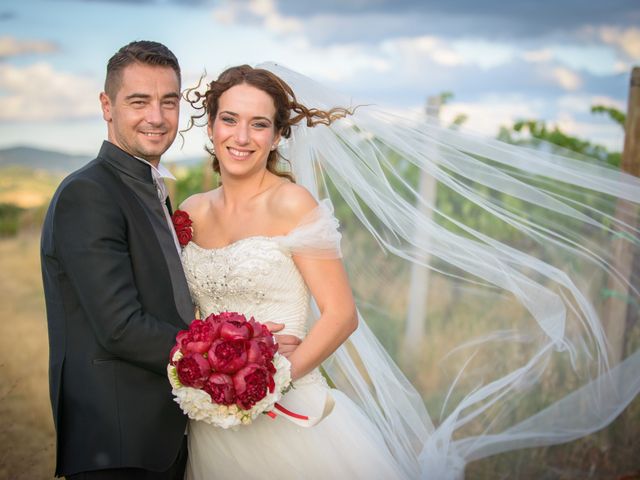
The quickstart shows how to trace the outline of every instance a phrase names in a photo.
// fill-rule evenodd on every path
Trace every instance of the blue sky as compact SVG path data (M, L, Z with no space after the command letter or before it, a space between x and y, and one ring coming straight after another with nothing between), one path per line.
M312 76L361 102L376 103L408 115L421 115L427 96L451 90L455 96L441 113L445 123L461 113L468 115L467 128L494 136L500 126L522 118L538 118L606 146L621 149L623 132L609 120L588 113L594 102L626 109L630 67L640 64L640 3L636 0L479 1L357 0L327 0L316 2L285 0L209 1L205 0L4 0L0 8L0 148L16 145L30 145L77 153L94 154L107 132L97 103L108 58L121 46L137 38L164 42L181 60L185 86L193 84L204 70L214 76L227 66L273 60ZM204 137L202 131L188 134L183 149L174 146L167 155L176 158L201 154Z

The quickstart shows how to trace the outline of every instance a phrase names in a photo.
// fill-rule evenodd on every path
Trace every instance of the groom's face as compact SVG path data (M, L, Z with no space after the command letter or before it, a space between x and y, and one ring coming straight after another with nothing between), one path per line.
M108 137L109 141L130 154L144 159L157 165L162 154L169 148L176 136L178 125L180 93L179 79L173 68L135 63L124 68L121 75L121 81L113 99L104 92L100 97L104 118L108 126Z

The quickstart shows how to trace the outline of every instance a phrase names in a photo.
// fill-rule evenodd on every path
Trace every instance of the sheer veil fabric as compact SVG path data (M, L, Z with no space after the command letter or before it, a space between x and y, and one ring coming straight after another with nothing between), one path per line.
M640 180L621 172L544 150L530 149L395 116L370 105L363 105L347 118L316 127L296 126L290 139L279 146L297 180L320 199L327 198L333 203L343 234L342 248L361 316L357 332L322 366L332 382L359 404L381 432L407 478L461 479L467 462L513 449L567 442L605 427L625 408L640 390L640 336L636 319L640 302L636 267L629 276L618 260L620 248L639 263L640 235L637 223L640 201ZM351 101L306 77L276 64L260 64L290 84L299 102L314 108L353 107ZM418 338L407 336L408 294L415 271L427 272L421 296L426 304ZM607 308L612 302L625 302L627 317L623 349L609 335ZM424 196L417 179L427 178L436 194ZM331 257L331 251L319 251L318 256Z

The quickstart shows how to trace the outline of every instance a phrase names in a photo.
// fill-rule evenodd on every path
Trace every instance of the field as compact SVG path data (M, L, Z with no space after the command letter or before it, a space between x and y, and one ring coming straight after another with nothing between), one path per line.
M20 221L18 235L0 239L0 346L3 381L0 387L0 448L4 454L0 458L0 480L53 479L55 447L54 432L48 396L48 342L38 252L39 230L44 210L42 202L49 198L57 180L52 176L14 169L3 171L8 175L0 176L0 201L24 208ZM605 430L575 442L552 447L522 450L484 459L467 465L466 478L471 480L508 479L601 479L632 480L640 477L640 400L636 398L624 414ZM451 371L442 370L440 361L453 347L497 322L499 328L521 314L521 307L506 297L498 303L488 304L472 293L452 288L438 275L433 275L428 302L428 324L418 361L400 362L416 387L422 392L432 415L436 417L451 380ZM345 252L352 261L353 275L361 280L355 285L362 312L391 355L401 358L402 315L390 313L405 311L407 273L375 247L361 248L358 243L353 249L347 246ZM508 370L510 360L518 357L522 352L497 350L485 360ZM202 179L196 175L181 181L190 189L202 189ZM518 408L528 411L537 409L536 399L527 398ZM376 272L384 276L385 282L368 282ZM478 308L478 312L469 312L466 303ZM378 308L372 304L372 298L384 307ZM479 433L471 428L463 434ZM636 324L634 338L640 338ZM555 387L558 379L550 379ZM413 364L424 366L414 369ZM372 268L374 264L385 268Z
M0 417L2 421L0 432L0 449L4 452L0 461L0 479L24 480L53 478L54 461L54 433L48 397L47 371L48 353L46 326L39 268L38 247L38 235L33 231L14 238L0 240L0 316L3 320L0 330L0 338L2 355L3 381L0 387ZM640 479L640 461L637 456L640 446L638 430L640 415L640 402L637 398L629 409L610 427L578 442L542 449L530 449L493 457L472 463L467 468L467 479L519 478L524 479Z
M45 171L31 169L15 166L0 168L0 203L10 203L22 208L28 208L37 207L47 203L53 191L59 182L61 177Z
M54 431L48 395L48 348L44 302L41 283L38 250L38 235L31 233L14 238L0 240L0 350L2 354L0 361L3 373L0 388L0 417L2 421L0 432L0 448L3 453L0 462L0 479L29 480L53 478L54 462Z

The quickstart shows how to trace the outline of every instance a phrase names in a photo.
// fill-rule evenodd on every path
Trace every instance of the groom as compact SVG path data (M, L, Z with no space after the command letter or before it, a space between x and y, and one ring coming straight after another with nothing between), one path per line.
M57 437L56 475L74 479L182 479L187 455L185 436L186 418L172 399L166 372L168 356L177 334L193 316L193 307L180 262L177 243L170 221L163 178L171 175L159 165L160 157L174 141L178 127L180 92L180 67L172 51L156 42L140 41L124 46L108 62L104 92L99 96L108 133L97 158L62 181L51 202L42 231L41 256L50 343L50 392Z
M187 455L185 436L186 418L173 401L165 369L178 330L185 329L194 312L178 253L180 248L170 221L170 207L163 178L172 176L160 163L160 156L171 146L178 129L180 90L180 67L174 54L162 44L141 40L124 46L108 61L105 88L100 98L108 135L96 159L63 180L51 202L42 231L41 258L48 321L50 352L50 392L57 437L56 475L74 479L183 479ZM289 335L277 335L281 354L288 356L301 340ZM272 331L279 331L284 325L268 324Z

